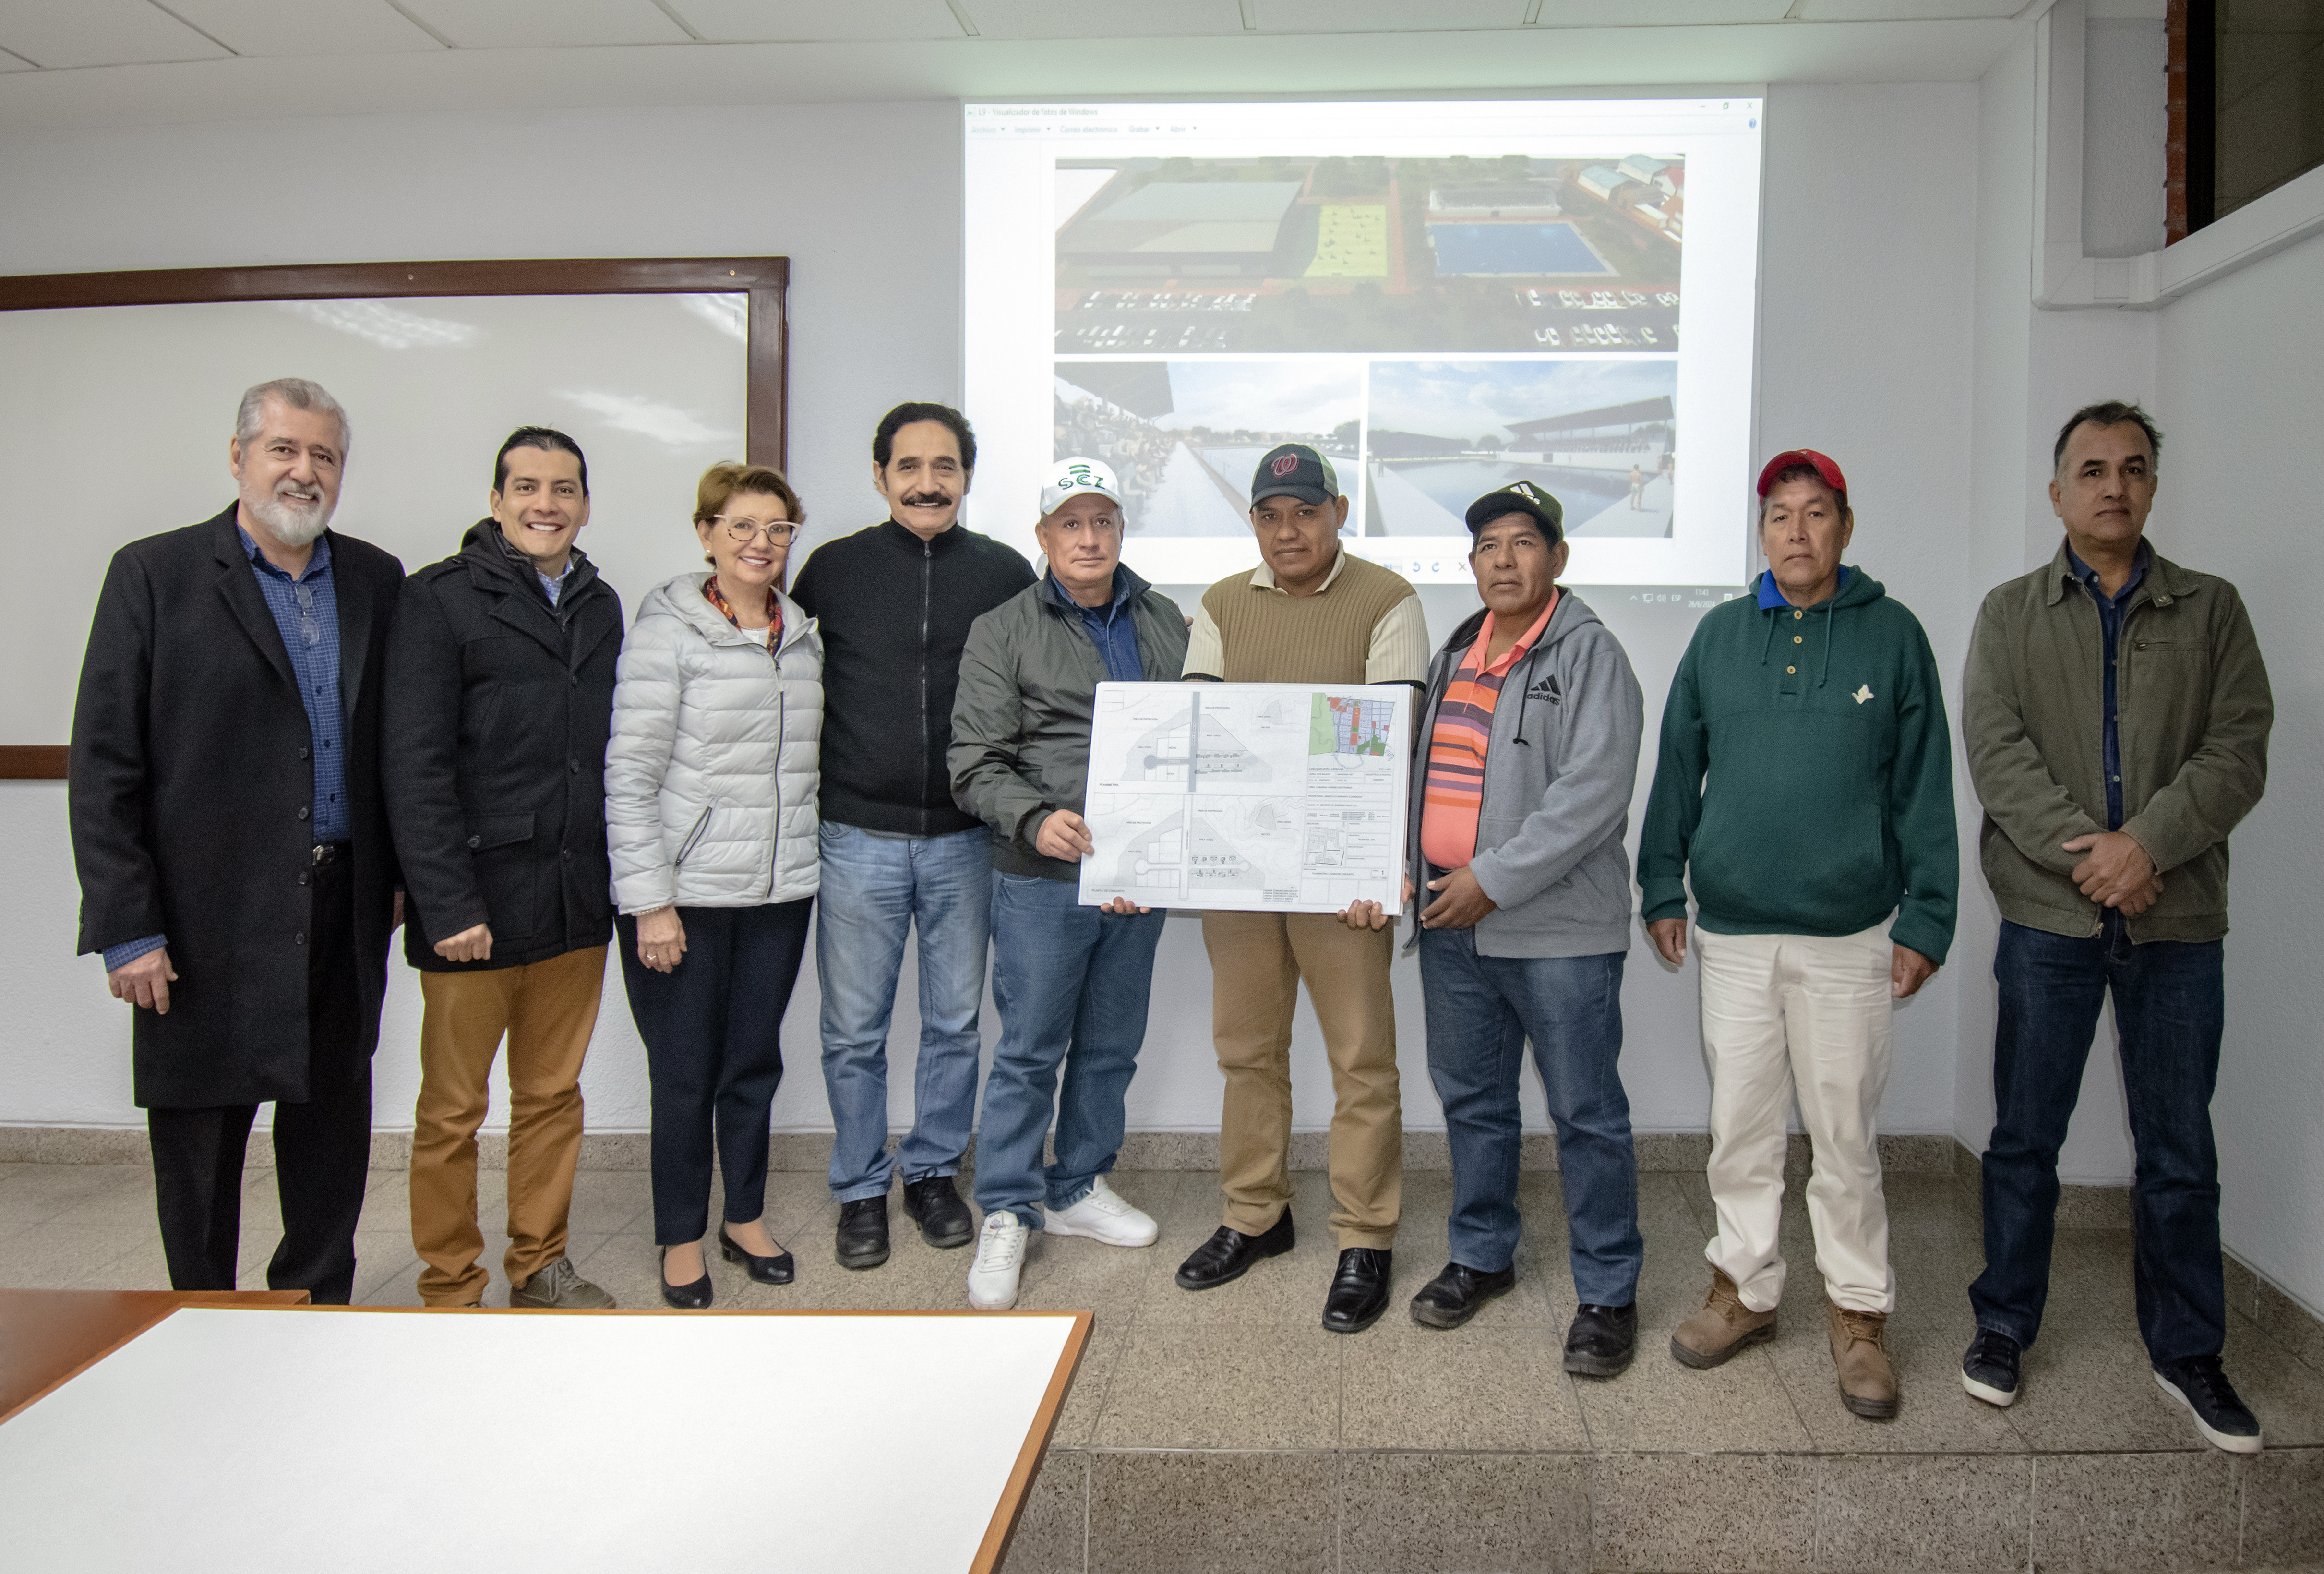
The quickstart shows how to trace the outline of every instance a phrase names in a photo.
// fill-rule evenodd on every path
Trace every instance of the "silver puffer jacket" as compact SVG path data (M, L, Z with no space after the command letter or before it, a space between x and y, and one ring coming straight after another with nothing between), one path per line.
M813 620L784 596L779 647L772 653L729 624L702 592L708 573L695 572L667 581L646 595L621 652L604 780L613 902L631 916L668 905L736 908L813 896L819 886L817 799L819 741L822 725L821 643Z

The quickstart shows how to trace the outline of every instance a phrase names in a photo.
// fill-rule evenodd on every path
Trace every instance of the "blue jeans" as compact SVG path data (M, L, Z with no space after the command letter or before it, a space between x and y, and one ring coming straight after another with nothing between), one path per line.
M1637 1220L1637 1162L1627 1097L1616 1066L1623 1042L1619 996L1625 954L1545 958L1480 957L1473 930L1422 930L1419 941L1430 1074L1446 1116L1455 1191L1448 1230L1451 1261L1482 1273L1510 1267L1522 1229L1517 1201L1521 1136L1518 1084L1526 1042L1530 1037L1556 1134L1569 1228L1571 1268L1580 1302L1616 1307L1634 1302L1645 1251Z
M989 921L990 832L982 829L931 838L887 838L826 821L820 827L821 884L816 939L823 1069L835 1133L829 1175L833 1194L842 1202L886 1196L899 1167L907 1183L956 1172L970 1135L974 1111ZM907 934L917 922L920 1042L916 1070L914 1125L891 1159L886 1151L889 1125L886 1048Z
M1126 916L1080 904L1075 884L995 872L991 881L991 930L994 945L993 989L1002 1029L982 1098L974 1196L984 1213L1010 1208L1031 1228L1042 1228L1041 1206L1061 1210L1085 1198L1097 1179L1112 1170L1125 1130L1125 1095L1145 1033L1154 960L1167 915L1162 910ZM1055 1161L1044 1170L1041 1156L1054 1104L1056 1111ZM1063 1065L1063 1097L1056 1097Z
M1986 1267L1969 1290L1978 1324L2030 1347L2039 1330L2046 1300L2059 1190L2057 1160L2079 1093L2104 996L2112 990L2135 1162L2133 1209L2135 1304L2143 1338L2155 1365L2220 1353L2226 1329L2217 1158L2209 1115L2224 1028L2223 947L2220 941L2129 943L2120 913L2107 909L2098 936L2077 939L2003 922L1994 966L2000 993L1994 1068L1997 1119L1981 1167Z

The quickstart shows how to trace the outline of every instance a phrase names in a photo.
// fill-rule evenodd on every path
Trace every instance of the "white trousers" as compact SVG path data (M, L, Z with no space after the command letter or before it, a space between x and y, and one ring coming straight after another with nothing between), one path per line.
M1702 1024L1712 1088L1709 1182L1719 1227L1704 1255L1734 1281L1747 1307L1772 1310L1780 1301L1786 1272L1778 1240L1789 1107L1794 1094L1814 1154L1805 1197L1818 1261L1831 1301L1843 1309L1886 1313L1895 1308L1895 1279L1888 1262L1888 1228L1875 1123L1891 1065L1890 940L1886 923L1849 936L1729 935L1694 929L1701 978Z

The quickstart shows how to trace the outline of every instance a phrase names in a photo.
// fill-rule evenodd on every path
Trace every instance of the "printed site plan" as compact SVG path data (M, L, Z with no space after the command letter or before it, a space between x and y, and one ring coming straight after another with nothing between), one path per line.
M1081 901L1093 905L1124 895L1142 906L1335 912L1356 900L1378 901L1394 913L1400 893L1408 784L1412 690L1400 686L1105 682L1097 687L1084 814L1095 849L1082 864Z

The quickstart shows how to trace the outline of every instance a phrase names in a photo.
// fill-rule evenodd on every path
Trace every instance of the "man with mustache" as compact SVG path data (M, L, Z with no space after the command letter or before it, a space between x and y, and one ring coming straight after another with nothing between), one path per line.
M1705 1304L1673 1333L1672 1356L1689 1368L1711 1368L1774 1335L1787 1268L1778 1243L1788 1109L1794 1095L1814 1153L1805 1199L1828 1304L1827 1332L1843 1408L1868 1420L1894 1418L1900 1402L1885 1328L1896 1301L1875 1118L1889 1072L1893 1002L1913 996L1944 960L1953 933L1959 875L1948 727L1935 660L1918 620L1861 570L1841 564L1855 523L1841 468L1827 454L1794 449L1768 460L1758 478L1761 549L1768 565L1753 594L1731 599L1702 618L1671 685L1639 847L1645 919L1657 951L1675 968L1686 952L1689 874L1696 903L1702 1022L1712 1082L1708 1180L1719 1228L1704 1251L1714 1273Z
M1097 684L1176 673L1186 648L1186 624L1176 605L1121 564L1122 505L1111 468L1092 458L1062 459L1043 491L1036 534L1048 562L1044 580L978 620L967 638L953 717L951 763L956 797L993 828L993 991L1002 1026L983 1100L974 1191L985 1216L967 1295L979 1310L1013 1306L1032 1231L1088 1237L1119 1247L1147 1247L1158 1236L1157 1222L1114 1192L1108 1182L1124 1134L1125 1097L1146 1030L1153 961L1167 915L1118 897L1102 908L1079 904L1080 863L1096 850L1084 813ZM1056 1114L1054 1162L1041 1163L1053 1108Z
M569 435L546 427L520 427L498 449L486 517L466 529L458 552L407 579L389 659L387 805L411 905L404 956L420 973L424 1006L409 1192L420 1297L427 1305L479 1305L488 1280L476 1215L476 1134L486 1116L490 1071L505 1036L511 1111L506 1173L507 1273L511 1306L566 1310L607 1309L613 1297L578 1273L567 1254L568 1212L585 1122L579 1076L595 1024L613 924L604 778L623 618L618 596L575 544L591 512L586 456Z
M317 1303L350 1300L371 1137L371 1080L388 945L401 908L381 789L379 737L386 647L403 571L389 553L329 529L350 441L345 412L319 385L281 378L244 394L227 455L240 497L209 522L129 543L113 557L95 611L76 704L69 775L70 830L83 899L78 949L104 955L111 993L133 1005L134 1097L148 1112L160 1226L174 1289L235 1289L244 1148L260 1103L274 1103L272 1142L284 1235L267 1269L271 1288L308 1290Z
M973 1126L991 899L991 831L954 801L947 756L963 647L973 621L1035 582L1029 564L1014 549L960 527L957 514L975 473L976 437L963 414L945 405L915 401L889 411L874 431L872 484L890 508L886 522L820 546L800 573L792 598L820 625L825 701L819 791L821 869L816 931L823 1067L835 1134L828 1180L841 1208L835 1254L842 1267L869 1270L889 1259L888 1194L900 1168L907 1211L932 1247L965 1246L975 1227L954 1181ZM917 927L920 1029L913 1127L889 1154L887 1039L906 940Z
M1963 718L1969 770L1985 812L1981 864L2003 917L1996 956L1995 1123L1982 1162L1985 1268L1969 1290L1978 1330L1962 1360L1966 1392L1997 1407L2015 1401L2022 1353L2043 1324L2059 1189L2057 1167L2104 1000L2111 993L2136 1168L2133 1199L2136 1317L2158 1384L2189 1411L2205 1440L2228 1452L2258 1453L2263 1430L2221 1368L2226 1318L2217 1154L2209 1116L2224 1032L2223 937L2227 926L2228 835L2264 793L2273 699L2255 631L2234 585L2162 558L2143 535L2156 490L2162 433L2138 405L2109 401L2076 411L2056 437L2050 495L2065 537L2049 563L1988 593L1971 639Z

